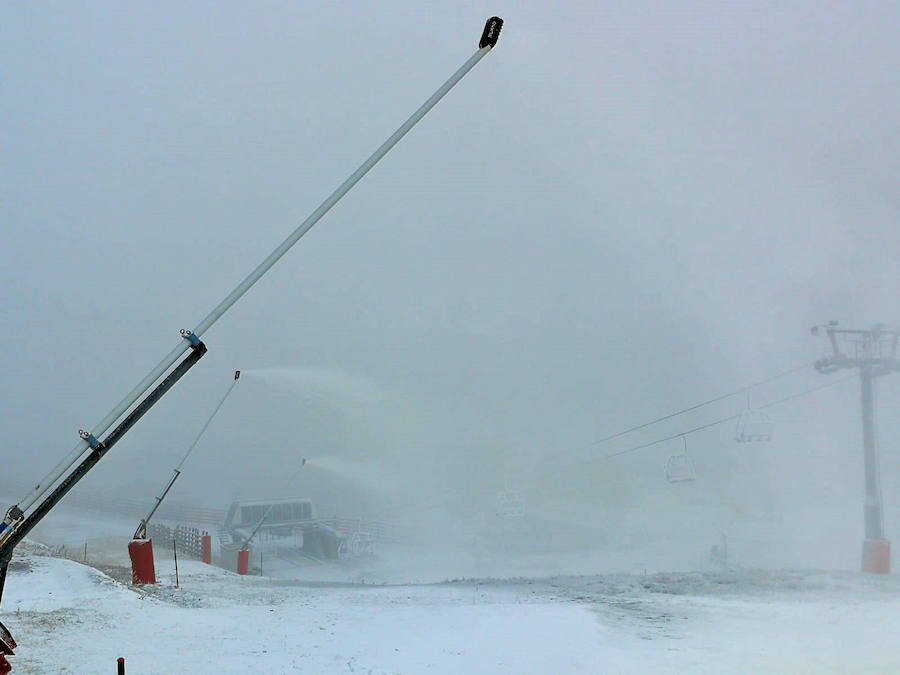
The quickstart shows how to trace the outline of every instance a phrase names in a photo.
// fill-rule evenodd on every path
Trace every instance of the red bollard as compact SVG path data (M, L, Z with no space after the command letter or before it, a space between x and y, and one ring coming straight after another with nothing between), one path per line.
M242 549L238 551L237 562L237 573L240 575L246 575L248 571L249 563L249 549Z
M203 562L207 564L211 564L211 536L207 533L202 534L202 558Z
M862 570L864 573L885 574L890 574L890 541L883 539L878 540L863 540L862 563Z
M133 540L129 543L128 548L132 564L132 576L133 584L137 585L146 584L155 584L156 582L152 543L152 539L146 540Z

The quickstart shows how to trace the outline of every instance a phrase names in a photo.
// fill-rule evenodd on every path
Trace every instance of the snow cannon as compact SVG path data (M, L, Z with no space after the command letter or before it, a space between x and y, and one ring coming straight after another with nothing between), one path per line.
M152 547L152 540L147 537L147 531L149 523L181 474L181 469L211 423L230 395L240 377L240 370L236 370L230 385L196 436L179 463L155 500L147 515L140 522L128 547L132 563L133 581L134 585L155 583L155 572ZM211 544L207 535L203 541L203 562L211 563Z

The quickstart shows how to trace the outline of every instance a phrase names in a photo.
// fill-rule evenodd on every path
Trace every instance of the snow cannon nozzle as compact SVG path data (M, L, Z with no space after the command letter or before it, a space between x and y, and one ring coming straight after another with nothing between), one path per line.
M479 43L479 49L486 47L493 48L497 43L503 24L503 19L497 16L493 16L487 20Z

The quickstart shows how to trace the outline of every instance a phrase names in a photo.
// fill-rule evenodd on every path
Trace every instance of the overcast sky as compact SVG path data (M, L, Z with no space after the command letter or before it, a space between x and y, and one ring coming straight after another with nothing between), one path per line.
M611 493L634 508L653 487L672 448L662 447L575 471L589 497L569 491L575 477L534 467L624 448L591 445L598 437L818 358L825 346L808 328L831 318L850 326L900 322L900 78L900 7L891 3L626 3L496 3L31 3L2 6L0 14L0 422L5 429L0 484L18 498L78 441L75 432L98 421L178 340L178 328L193 327L474 51L485 18L496 13L506 20L499 46L248 294L204 338L211 352L79 487L151 495L213 408L237 367L249 370L191 463L196 473L178 494L222 509L238 493L310 491L331 508L360 503L338 479L285 489L284 470L300 455L336 456L378 467L373 476L392 493L453 493L488 500L505 485L524 486L536 504L579 503ZM847 536L859 539L862 479L857 385L844 384L772 412L781 435L763 449L735 449L729 425L688 438L717 495L744 485L746 502L802 483L805 499L845 500ZM889 530L900 540L900 508L887 489L900 484L900 376L878 382ZM811 370L753 394L757 405L825 381ZM635 438L639 443L742 409L740 397L702 414Z

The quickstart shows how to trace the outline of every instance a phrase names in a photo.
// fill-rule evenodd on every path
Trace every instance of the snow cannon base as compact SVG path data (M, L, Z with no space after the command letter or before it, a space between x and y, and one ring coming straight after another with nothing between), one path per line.
M877 540L864 540L862 550L862 572L876 574L890 574L890 540L879 539Z
M156 584L154 561L152 543L152 539L141 540L136 538L130 542L128 546L129 554L132 565L132 581L134 585Z
M249 565L249 550L245 548L238 551L237 556L237 565L236 572L240 575L245 575L248 573Z
M212 560L212 552L211 537L208 533L204 533L201 538L202 544L202 561L207 564L211 564Z

